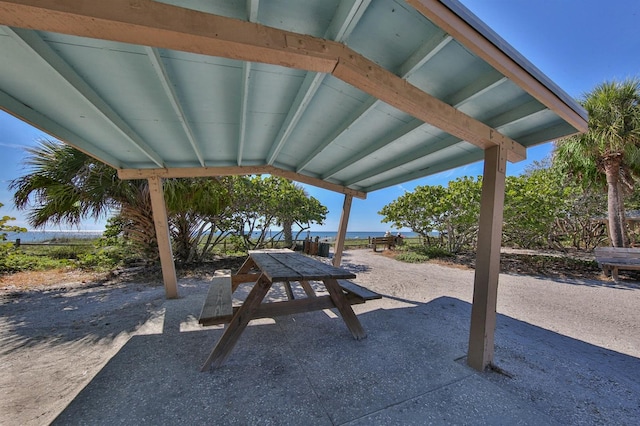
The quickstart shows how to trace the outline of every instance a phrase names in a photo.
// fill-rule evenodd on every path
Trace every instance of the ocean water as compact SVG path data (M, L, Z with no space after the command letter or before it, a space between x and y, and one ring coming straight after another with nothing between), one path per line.
M303 240L307 237L308 233L312 240L319 236L320 241L326 241L330 242L335 240L337 236L337 232L314 232L314 231L307 233L306 231L301 233L298 239ZM345 238L350 240L355 239L361 239L366 240L370 237L381 237L385 235L385 231L375 232L353 232L347 231ZM401 235L407 238L417 237L418 234L411 232L402 232ZM397 234L397 232L392 232L393 236ZM294 235L295 238L295 232Z
M31 231L20 233L15 233L11 232L7 233L7 237L6 241L13 242L17 239L20 239L22 243L29 243L47 241L64 238L65 239L92 239L102 237L102 231L78 231L69 230L65 231Z
M91 239L98 238L102 235L102 231L71 231L30 231L22 233L7 233L7 241L13 242L18 238L24 243L48 241L55 239ZM304 240L308 235L313 241L317 236L321 242L331 242L335 240L337 236L337 232L320 231L313 231L309 232L305 231L298 236L298 240ZM366 240L370 237L379 237L384 236L385 232L378 232L374 231L370 232L352 232L348 231L346 234L346 239L361 239ZM405 237L417 237L416 233L411 232L403 233L401 234ZM297 235L294 231L294 237ZM277 230L272 233L275 234Z

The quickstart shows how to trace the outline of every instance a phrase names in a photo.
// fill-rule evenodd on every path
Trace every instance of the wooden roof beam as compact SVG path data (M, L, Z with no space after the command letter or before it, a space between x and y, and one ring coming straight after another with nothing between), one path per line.
M251 175L268 174L283 177L287 179L303 183L352 196L362 199L366 199L366 193L337 184L324 181L321 179L305 175L268 165L260 166L239 166L217 167L185 168L132 169L119 169L118 174L119 178L124 180L131 179L147 179L155 177L166 178L187 178L240 175Z
M56 121L42 114L36 110L26 105L0 89L0 108L8 113L38 129L53 136L58 139L66 141L71 144L77 149L92 157L100 160L113 168L126 167L120 160L105 152Z
M408 78L416 71L426 64L432 58L452 41L451 37L443 32L436 36L434 36L418 48L399 68L399 75L404 78ZM372 97L366 101L348 118L342 122L340 126L336 129L316 147L317 148L302 161L297 170L299 172L306 168L318 155L326 149L339 137L348 129L375 109L381 102L378 98Z
M267 156L266 164L273 165L277 157L282 149L286 144L292 132L310 104L317 91L320 87L326 75L321 73L308 72L296 96ZM362 16L370 3L370 0L352 0L341 2L324 36L329 39L342 42L347 38ZM298 171L303 170L300 167Z
M497 145L502 145L507 149L509 161L516 162L526 158L526 148L492 128L421 90L358 54L352 53L346 58L341 58L333 73L337 77L391 105L421 120L484 149Z
M110 0L106 3L92 0L61 1L55 0L0 0L0 24L17 27L127 43L247 61L257 62L328 73L332 71L344 46L318 38L294 33L254 23L206 13L150 0Z

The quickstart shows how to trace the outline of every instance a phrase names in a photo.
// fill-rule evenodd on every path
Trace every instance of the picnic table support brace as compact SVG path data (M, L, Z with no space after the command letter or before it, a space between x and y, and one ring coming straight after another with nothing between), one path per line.
M479 224L477 253L468 355L467 361L468 365L477 370L482 371L493 361L494 349L494 336L496 320L496 308L498 281L500 268L500 254L505 185L506 154L499 145L485 150L484 170Z

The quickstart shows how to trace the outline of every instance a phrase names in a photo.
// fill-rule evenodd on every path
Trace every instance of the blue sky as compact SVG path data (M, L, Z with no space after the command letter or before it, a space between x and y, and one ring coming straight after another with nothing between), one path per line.
M577 99L601 82L640 76L640 2L636 0L530 0L461 0L461 2L571 96ZM22 164L25 146L33 146L35 141L46 135L0 110L0 150L2 162L0 169L0 202L5 205L0 211L0 216L9 215L17 218L11 224L28 227L24 219L24 213L13 209L12 196L7 187L10 180L26 173ZM354 199L348 231L386 231L390 226L380 222L381 218L377 213L382 207L418 185L442 184L461 176L476 176L482 174L482 164L478 163L371 193L366 200ZM339 194L309 186L304 186L308 193L317 198L330 209L325 225L312 227L312 231L337 231L344 197ZM528 149L526 161L507 165L507 174L518 175L533 161L546 157L551 152L551 143ZM91 218L82 225L83 230L103 229L104 218L96 222Z

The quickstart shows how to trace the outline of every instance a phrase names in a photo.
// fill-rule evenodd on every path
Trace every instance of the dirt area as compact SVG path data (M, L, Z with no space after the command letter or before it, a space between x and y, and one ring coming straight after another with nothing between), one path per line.
M605 279L592 254L587 252L572 250L563 251L545 250L531 250L507 248L503 248L501 252L501 271L504 273L563 278L590 279ZM475 269L476 253L468 252L462 252L452 257L432 259L428 262L466 269ZM636 271L619 271L625 279L636 280L640 279L640 274ZM400 251L386 250L380 253L386 257L394 258Z

